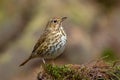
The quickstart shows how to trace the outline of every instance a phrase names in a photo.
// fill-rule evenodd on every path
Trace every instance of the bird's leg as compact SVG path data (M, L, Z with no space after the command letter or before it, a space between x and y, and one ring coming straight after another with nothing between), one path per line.
M42 59L43 63L46 64L45 60L44 59L43 57Z

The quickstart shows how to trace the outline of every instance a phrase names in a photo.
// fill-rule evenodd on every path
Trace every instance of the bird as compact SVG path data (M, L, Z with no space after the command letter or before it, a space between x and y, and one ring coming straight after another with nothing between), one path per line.
M62 24L65 19L67 19L67 17L55 17L49 20L48 21L48 22L42 34L33 48L33 50L30 56L21 64L18 66L22 66L24 65L29 61L35 58L41 58L43 63L45 64L45 59L49 59L53 60L62 54L65 48L67 41L67 37L66 33L63 28L63 25Z

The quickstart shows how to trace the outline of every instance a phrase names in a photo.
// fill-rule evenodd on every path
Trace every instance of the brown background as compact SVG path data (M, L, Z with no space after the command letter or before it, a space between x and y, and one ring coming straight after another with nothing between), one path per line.
M38 72L39 68L41 64L41 60L39 59L35 59L31 61L23 67L18 67L20 63L26 59L30 54L36 42L40 35L43 31L46 24L49 19L56 16L67 16L68 18L64 23L64 28L68 36L68 41L67 46L63 54L56 60L56 64L81 64L86 63L99 58L102 56L107 56L108 54L108 60L115 60L120 58L120 5L120 1L118 0L0 0L0 80L36 80L36 75Z

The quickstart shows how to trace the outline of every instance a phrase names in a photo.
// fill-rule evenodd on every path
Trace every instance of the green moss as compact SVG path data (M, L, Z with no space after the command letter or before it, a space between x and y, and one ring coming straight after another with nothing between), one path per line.
M47 64L46 67L46 69L48 73L49 74L54 77L53 78L53 79L58 80L64 80L69 79L72 80L70 79L75 80L80 80L80 78L79 74L78 74L68 66L64 65L65 66L55 66L57 65L54 66L50 64Z
M43 70L46 70L44 71L39 75L44 75L40 77L43 77L41 78L48 76L52 76L47 79L50 80L120 80L120 66L115 65L115 66L105 63L98 62L98 63L90 65L92 66L86 65L88 66L84 65L66 65L60 66L48 64L45 65Z
M120 66L116 66L114 67L108 71L106 73L110 76L110 80L120 80Z

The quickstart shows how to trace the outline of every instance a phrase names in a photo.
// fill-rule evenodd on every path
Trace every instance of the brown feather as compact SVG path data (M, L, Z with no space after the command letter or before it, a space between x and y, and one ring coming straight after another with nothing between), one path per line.
M35 45L33 49L32 53L35 53L38 48L45 40L48 33L49 32L44 32L43 35L41 35L39 39Z

